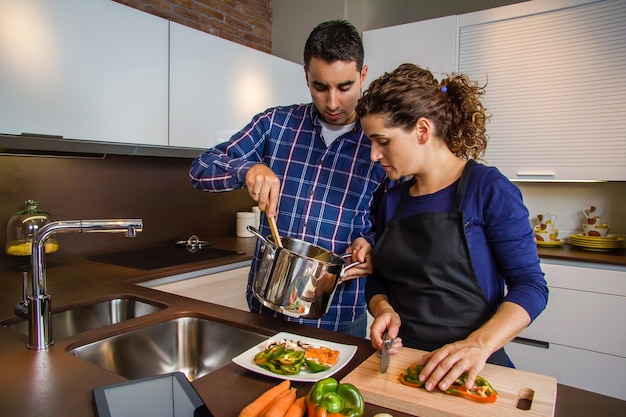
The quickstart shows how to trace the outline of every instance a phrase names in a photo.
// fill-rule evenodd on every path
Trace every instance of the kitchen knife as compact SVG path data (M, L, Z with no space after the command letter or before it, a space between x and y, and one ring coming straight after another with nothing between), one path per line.
M383 334L383 344L381 353L380 368L380 373L386 373L388 369L390 358L389 350L393 345L393 339L388 336L387 329Z

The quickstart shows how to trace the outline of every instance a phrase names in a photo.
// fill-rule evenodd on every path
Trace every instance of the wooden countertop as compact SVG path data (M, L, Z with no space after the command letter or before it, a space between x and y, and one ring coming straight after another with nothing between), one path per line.
M538 251L540 258L545 259L579 262L585 262L598 264L598 266L607 265L612 265L626 267L626 248L605 252L598 252L590 251L565 243L564 245L556 247L538 247Z
M126 381L122 377L68 354L66 350L71 347L191 313L224 322L269 336L279 331L286 331L316 338L357 345L357 353L350 363L336 375L339 380L372 354L373 350L368 340L277 320L246 312L174 295L135 285L134 283L223 265L249 259L255 243L254 239L231 239L214 242L214 246L246 252L246 254L226 259L155 271L142 271L114 266L81 259L55 259L50 255L47 273L48 293L52 296L52 311L90 301L96 302L120 296L135 296L167 304L167 308L157 313L55 341L50 350L34 351L26 348L27 336L0 326L0 368L2 372L0 383L0 415L41 416L94 416L91 391L94 387ZM276 384L277 380L252 373L234 364L230 364L197 380L192 383L216 417L231 417L263 391ZM559 384L556 411L557 417L608 416L622 416L626 406L626 402ZM22 298L21 273L13 267L4 266L0 271L0 319L12 318L14 305ZM368 404L366 408L366 416L390 410ZM294 383L301 396L309 389L310 383ZM407 414L389 412L396 417L403 417Z

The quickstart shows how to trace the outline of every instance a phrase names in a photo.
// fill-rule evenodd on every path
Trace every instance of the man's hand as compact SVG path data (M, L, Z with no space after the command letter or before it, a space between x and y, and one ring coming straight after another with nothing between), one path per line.
M252 199L257 202L260 210L266 212L268 217L276 217L277 205L280 188L280 181L276 174L268 167L263 164L257 164L250 169L246 175L246 187Z

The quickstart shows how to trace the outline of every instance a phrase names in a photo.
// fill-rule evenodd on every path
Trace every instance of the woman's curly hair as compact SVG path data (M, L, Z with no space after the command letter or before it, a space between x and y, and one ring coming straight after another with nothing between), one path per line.
M483 87L472 81L464 74L452 73L439 83L431 72L413 64L403 64L394 70L373 81L359 101L356 110L359 117L364 117L370 114L384 114L387 127L398 127L408 130L413 129L419 118L424 117L431 120L434 124L435 134L443 138L450 151L459 158L480 160L485 151L487 144L486 124L490 116L480 100L485 91Z

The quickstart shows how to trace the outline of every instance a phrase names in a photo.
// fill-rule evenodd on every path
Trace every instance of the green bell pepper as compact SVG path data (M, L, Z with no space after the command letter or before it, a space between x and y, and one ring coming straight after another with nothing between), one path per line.
M364 413L364 400L359 390L353 385L348 383L340 384L336 379L329 377L316 382L310 390L306 397L307 411L307 417L331 417L335 416L358 417L362 417Z
M321 363L314 360L306 359L305 360L306 366L310 372L315 373L325 371L331 368L329 366Z
M263 351L256 354L253 361L258 365L268 370L273 373L284 375L295 375L299 373L301 368L305 361L304 352L291 349L286 349L284 345L280 344L268 348Z
M254 358L255 363L260 364L270 361L274 359L285 351L285 345L279 344L270 347L256 354Z

